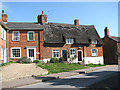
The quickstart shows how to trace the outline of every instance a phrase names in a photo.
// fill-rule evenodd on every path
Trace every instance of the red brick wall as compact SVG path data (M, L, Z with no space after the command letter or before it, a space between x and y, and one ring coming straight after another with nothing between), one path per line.
M103 40L104 44L103 48L104 52L104 63L107 64L117 64L118 63L117 52L117 43L111 39L107 37L106 36Z
M36 47L36 52L39 52L39 44L40 46L40 55L41 53L40 58L44 58L41 56L43 55L42 51L43 45L43 39L42 41L43 37L42 39L43 35L43 30L39 31L35 30L37 31L34 30L35 34L35 41L27 41L27 38L28 30L19 30L20 34L20 41L12 41L12 32L16 30L10 30L9 33L8 37L9 45L9 60L17 60L15 59L11 59L11 48L14 47L21 47L21 57L27 56L27 50L26 46L36 46L37 48ZM36 54L36 59L39 59L39 54ZM40 39L39 37L40 35Z
M91 45L87 47L85 45L85 56L87 57L91 57L92 56L91 51L93 49L97 49L98 51L98 56L103 56L103 46L101 46L97 47L95 44L91 44Z
M118 64L120 64L120 43L117 43L117 47L118 55Z
M69 45L64 44L66 45L61 45L61 48L60 46L56 46L55 48L55 43L54 45L50 47L49 45L44 45L47 47L44 47L44 58L51 58L52 56L52 50L54 49L58 49L60 52L60 57L62 57L62 52L60 51L64 50L68 50L70 53L70 48L75 48L76 52L76 57L77 55L77 51L79 47L80 46L75 46L71 45L67 44ZM98 49L98 56L103 56L103 47L102 46L98 47L95 46L97 45L91 45L87 47L85 46L84 45L85 56L87 57L91 57L91 49ZM83 51L83 47L82 47L79 49Z

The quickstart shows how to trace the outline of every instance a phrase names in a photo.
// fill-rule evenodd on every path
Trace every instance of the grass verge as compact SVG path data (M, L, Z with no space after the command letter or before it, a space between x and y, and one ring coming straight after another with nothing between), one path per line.
M12 63L17 63L12 61L11 61L9 62L0 64L0 67L5 66Z
M40 68L47 69L48 70L48 74L57 73L69 71L82 69L88 68L79 64L71 64L57 63L46 63L48 64L42 63L38 63L37 66L42 67Z
M106 65L100 64L88 64L85 66L94 67L104 66Z

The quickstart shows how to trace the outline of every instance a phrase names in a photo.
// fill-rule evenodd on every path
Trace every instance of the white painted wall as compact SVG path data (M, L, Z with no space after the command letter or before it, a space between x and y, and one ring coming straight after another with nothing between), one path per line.
M84 58L85 62L85 64L91 64L89 63L98 64L104 64L103 56L99 57L86 57Z
M43 59L44 63L47 63L47 61L50 62L50 58L45 58L47 59Z

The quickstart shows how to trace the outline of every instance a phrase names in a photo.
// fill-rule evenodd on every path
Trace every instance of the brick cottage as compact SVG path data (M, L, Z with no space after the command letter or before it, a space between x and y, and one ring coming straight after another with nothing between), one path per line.
M79 25L79 21L78 19L74 20L74 24L70 24L54 23L47 22L47 16L42 10L42 14L37 16L38 22L29 23L19 22L8 22L5 24L8 28L8 36L7 41L8 39L7 47L8 45L8 61L13 61L17 60L22 57L26 56L32 60L42 60L45 62L50 61L51 58L58 58L62 57L67 61L71 61L72 59L72 62L76 63L80 62L84 60L86 64L90 63L99 64L99 63L103 64L103 43L94 26L92 25ZM6 18L3 19L7 19L7 16Z
M107 64L120 64L120 37L110 36L109 34L109 30L107 27L104 29L105 35L103 39L104 45L103 44L104 56L104 63Z

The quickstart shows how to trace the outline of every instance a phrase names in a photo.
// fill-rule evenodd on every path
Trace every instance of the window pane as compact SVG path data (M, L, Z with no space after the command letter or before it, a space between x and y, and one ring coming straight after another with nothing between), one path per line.
M92 49L92 56L97 56L97 49Z
M53 57L59 57L59 50L53 50Z
M29 37L29 40L34 40L34 32L30 32L28 33Z
M12 49L12 57L20 57L20 49Z
M19 40L19 32L13 32L13 40Z
M29 49L29 57L34 57L34 49Z

